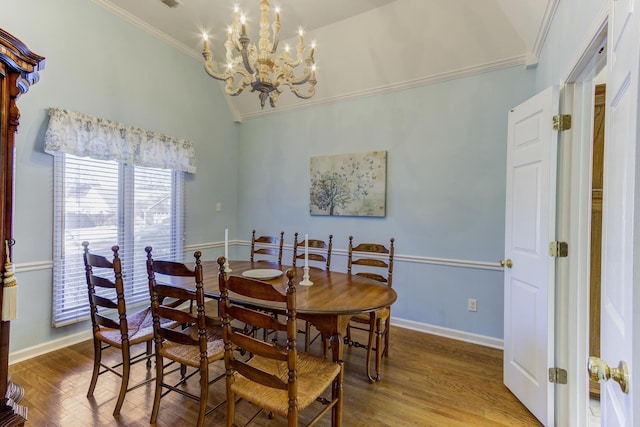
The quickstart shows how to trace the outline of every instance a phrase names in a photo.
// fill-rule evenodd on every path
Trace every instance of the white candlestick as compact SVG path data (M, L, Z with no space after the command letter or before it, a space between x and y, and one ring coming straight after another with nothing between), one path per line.
M225 259L229 260L228 259L228 229L225 229L225 234L224 253Z
M303 280L299 282L300 285L307 286L313 285L313 283L310 279L309 273L308 258L308 234L305 234L305 262L303 270L304 274L303 275Z
M225 269L225 272L230 272L233 270L229 267L228 250L228 229L225 229L225 249L224 247L225 255L225 261L224 265Z

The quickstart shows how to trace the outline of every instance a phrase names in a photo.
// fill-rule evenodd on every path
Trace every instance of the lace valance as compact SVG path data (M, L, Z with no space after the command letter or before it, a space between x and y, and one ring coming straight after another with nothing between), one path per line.
M48 128L45 135L45 151L50 154L60 152L103 160L111 160L140 166L167 169L195 173L195 154L191 142L159 133L138 128L81 113L58 108L50 108Z

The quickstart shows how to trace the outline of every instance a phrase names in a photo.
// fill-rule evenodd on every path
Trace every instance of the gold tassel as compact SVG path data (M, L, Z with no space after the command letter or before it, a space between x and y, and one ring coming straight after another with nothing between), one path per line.
M8 321L16 319L17 315L17 282L14 275L13 268L10 257L9 242L7 239L5 242L7 260L4 267L4 271L2 283L3 283L3 297L1 315L1 321Z

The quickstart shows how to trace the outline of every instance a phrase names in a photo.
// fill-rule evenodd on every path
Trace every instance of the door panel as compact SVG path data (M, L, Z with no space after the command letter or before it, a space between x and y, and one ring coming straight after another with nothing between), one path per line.
M611 126L617 127L610 132L612 143L607 143L605 150L604 186L608 189L603 199L603 266L602 289L601 352L602 358L610 364L616 366L619 360L630 360L631 351L627 348L632 341L625 320L630 313L631 303L630 287L624 286L625 283L632 283L632 244L633 209L625 203L634 199L629 186L633 179L633 145L612 142L628 140L628 123L625 112L628 108L628 87L617 93L620 102L608 105L608 112L611 117ZM616 389L617 385L611 382L604 385L602 405L603 419L613 416L616 421L612 425L633 425L626 421L627 417L623 409L625 397Z
M633 325L640 325L637 312L634 319L633 306L634 294L633 283L637 281L640 273L636 252L640 249L640 231L637 226L640 211L637 207L640 197L637 193L639 182L636 147L638 139L638 68L640 41L637 6L633 0L619 0L611 2L612 7L609 19L609 57L607 73L607 90L605 126L604 169L603 186L606 190L603 197L603 223L601 301L601 358L612 367L617 367L620 361L626 361L633 375ZM633 381L632 377L631 392L624 394L616 382L609 381L601 385L602 426L634 426Z
M554 288L555 266L548 254L548 245L555 237L555 210L557 155L557 132L552 130L552 116L557 114L558 102L557 88L549 88L510 111L508 121L507 177L505 225L505 258L512 260L512 268L505 268L504 361L504 383L542 423L549 426L553 425L554 415L553 405L554 395L553 385L548 381L548 370L554 362Z

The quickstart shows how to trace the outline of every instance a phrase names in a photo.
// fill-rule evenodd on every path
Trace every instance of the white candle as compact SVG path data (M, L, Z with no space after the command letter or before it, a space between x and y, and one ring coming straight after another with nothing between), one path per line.
M228 262L228 229L225 229L225 239L224 254L226 262Z
M305 234L305 268L308 268L308 234Z

